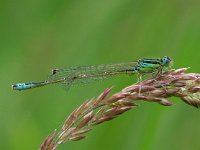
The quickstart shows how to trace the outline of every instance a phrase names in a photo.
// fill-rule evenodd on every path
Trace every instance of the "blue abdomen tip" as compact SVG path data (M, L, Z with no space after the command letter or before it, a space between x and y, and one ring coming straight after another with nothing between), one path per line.
M31 82L27 83L20 83L13 85L12 84L12 89L15 90L22 90L29 89L35 86L35 84Z

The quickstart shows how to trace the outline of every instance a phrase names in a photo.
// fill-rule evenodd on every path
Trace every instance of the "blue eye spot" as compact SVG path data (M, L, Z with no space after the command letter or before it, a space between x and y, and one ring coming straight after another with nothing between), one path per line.
M162 65L165 66L169 66L170 62L171 62L171 58L167 56L164 56L161 60Z

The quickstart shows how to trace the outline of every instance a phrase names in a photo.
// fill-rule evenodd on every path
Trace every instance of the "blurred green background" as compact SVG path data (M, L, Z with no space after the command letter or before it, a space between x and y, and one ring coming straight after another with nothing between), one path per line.
M67 116L86 99L96 96L103 91L106 87L114 86L113 93L118 91L124 87L130 85L136 81L136 77L125 76L121 76L84 86L74 87L67 92L58 85L54 85L25 91L12 91L10 86L14 83L29 81L37 81L46 79L51 69L67 66L88 65L93 65L123 62L134 60L144 57L161 57L165 55L171 56L174 60L174 68L185 67L191 67L190 72L199 72L200 36L200 1L194 0L167 0L169 1L155 0L151 1L147 0L60 0L31 0L27 1L23 0L0 0L0 64L1 68L0 79L1 98L0 99L0 149L5 150L33 150L38 149L44 138L62 124ZM72 150L100 150L104 149L115 150L188 150L200 150L200 145L199 141L200 137L200 112L199 110L187 105L178 99L173 98L174 105L171 107L166 107L153 103L140 102L140 106L124 114L120 117L114 120L95 127L93 131L88 134L88 138L82 141L66 143L57 149L63 150L65 149Z

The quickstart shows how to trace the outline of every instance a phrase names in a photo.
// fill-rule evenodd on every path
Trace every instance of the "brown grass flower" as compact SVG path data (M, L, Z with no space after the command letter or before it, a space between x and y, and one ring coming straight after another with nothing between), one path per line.
M112 120L127 111L137 106L136 101L140 101L155 102L165 106L171 106L173 103L167 99L173 97L177 97L188 104L197 108L200 106L200 74L194 73L184 73L189 68L182 68L180 69L167 71L155 77L149 78L136 84L126 87L120 91L110 96L108 96L111 91L111 87L106 89L95 99L87 100L70 114L64 123L60 131L57 132L55 131L44 140L40 147L40 150L55 150L59 145L64 143L68 141L76 141L81 140L87 138L84 134L92 130L92 126L103 123L103 122Z

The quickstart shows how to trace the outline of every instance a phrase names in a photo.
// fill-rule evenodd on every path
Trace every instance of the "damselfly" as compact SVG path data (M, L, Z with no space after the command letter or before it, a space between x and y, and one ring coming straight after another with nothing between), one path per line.
M137 73L141 75L146 74L153 74L153 73L157 75L162 73L163 68L165 68L169 67L172 61L171 60L168 56L164 56L163 58L157 59L150 59L146 58L140 59L137 61L115 64L106 65L92 66L86 66L70 67L59 69L53 69L47 80L38 82L32 82L20 83L12 85L13 90L22 90L34 88L39 87L50 84L58 83L62 83L63 84L67 87L80 83L86 83L97 80L102 79L104 79L115 75L124 74L132 75L133 74L137 74Z

